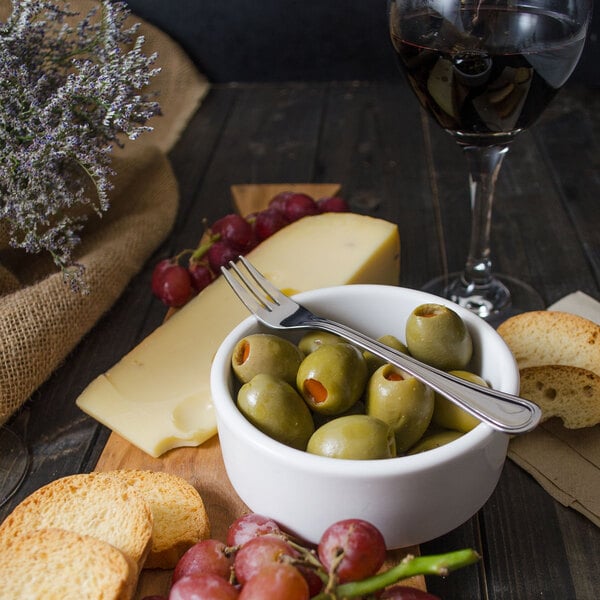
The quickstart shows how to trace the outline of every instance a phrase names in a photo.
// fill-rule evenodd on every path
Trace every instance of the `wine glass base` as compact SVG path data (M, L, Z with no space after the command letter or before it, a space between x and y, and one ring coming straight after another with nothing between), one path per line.
M0 507L7 502L19 488L28 470L30 462L30 455L26 446L19 436L9 429L5 427L0 427Z
M436 278L425 284L422 289L427 292L446 298L466 308L492 324L497 325L510 316L532 310L543 310L545 306L544 302L538 293L530 286L524 282L506 275L497 275L486 285L467 284L462 273L458 272Z

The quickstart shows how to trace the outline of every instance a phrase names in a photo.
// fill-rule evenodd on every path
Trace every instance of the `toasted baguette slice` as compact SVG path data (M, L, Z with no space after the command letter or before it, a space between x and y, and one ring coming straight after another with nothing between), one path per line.
M558 311L532 311L510 318L498 327L498 333L503 337L516 359L520 372L522 396L535 402L542 410L542 421L555 416L561 418L566 428L590 427L600 422L600 326L593 322L580 316Z
M498 327L498 332L504 339L514 355L520 369L534 366L553 365L566 365L586 369L600 376L600 325L577 315L558 311L531 311L509 318Z
M72 475L58 479L37 490L23 500L12 512L0 526L0 547L17 548L24 533L47 528L58 528L93 537L105 541L121 551L139 573L150 550L153 523L151 511L146 501L125 483L115 478L99 477L92 473Z
M210 536L209 521L202 498L196 489L183 478L173 474L155 471L126 469L105 472L104 476L117 477L143 496L148 503L153 516L153 529L151 549L143 568L173 569L186 550L199 541Z
M0 546L0 600L128 600L134 596L137 574L123 554L111 545L95 538L60 529L42 529L22 534L18 543L10 547L4 545Z
M560 365L549 365L537 367L526 367L520 371L521 395L537 404L542 409L543 421L553 417L559 417L566 428L574 429L593 426L600 422L600 377L588 370L575 367Z

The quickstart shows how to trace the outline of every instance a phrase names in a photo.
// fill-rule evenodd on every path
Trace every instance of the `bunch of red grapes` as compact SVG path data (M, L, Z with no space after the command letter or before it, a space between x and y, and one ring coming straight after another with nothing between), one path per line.
M344 199L336 196L323 198L316 200L307 194L291 192L282 192L273 197L265 209L246 217L234 213L226 215L211 225L199 246L192 250L186 250L174 257L161 260L155 267L152 276L152 291L166 306L178 308L182 306L214 280L220 272L221 267L247 253L262 241L287 225L303 217L326 212L346 212L350 209ZM180 264L186 257L188 264Z
M386 557L385 541L379 530L369 522L359 519L347 519L333 524L323 534L317 548L308 548L294 541L272 519L251 513L236 520L228 529L226 543L213 539L204 540L191 547L179 561L173 573L171 590L168 597L152 596L144 600L284 600L335 599L339 589L347 598L348 586L358 581L363 585L381 569ZM377 598L392 600L439 600L435 596L408 586L395 585L375 592ZM351 593L351 597L363 597Z

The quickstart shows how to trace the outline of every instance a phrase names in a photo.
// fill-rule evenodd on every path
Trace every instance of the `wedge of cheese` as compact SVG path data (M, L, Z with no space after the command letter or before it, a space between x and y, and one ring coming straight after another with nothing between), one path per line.
M156 457L175 447L199 445L216 433L216 421L211 400L209 386L211 363L220 344L227 334L249 314L221 276L157 329L109 370L92 381L76 401L81 409L150 455ZM248 255L248 259L278 287L289 294L328 286L356 283L398 284L400 244L397 226L386 221L352 213L326 213L296 221L263 242Z

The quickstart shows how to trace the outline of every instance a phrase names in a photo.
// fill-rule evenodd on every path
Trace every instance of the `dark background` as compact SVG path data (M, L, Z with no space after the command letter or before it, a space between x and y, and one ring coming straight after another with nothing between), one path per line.
M201 70L212 82L307 81L346 81L351 80L374 81L391 81L400 79L388 39L385 0L128 0L132 11L164 30L180 43ZM582 58L572 80L600 87L600 15L595 15Z

